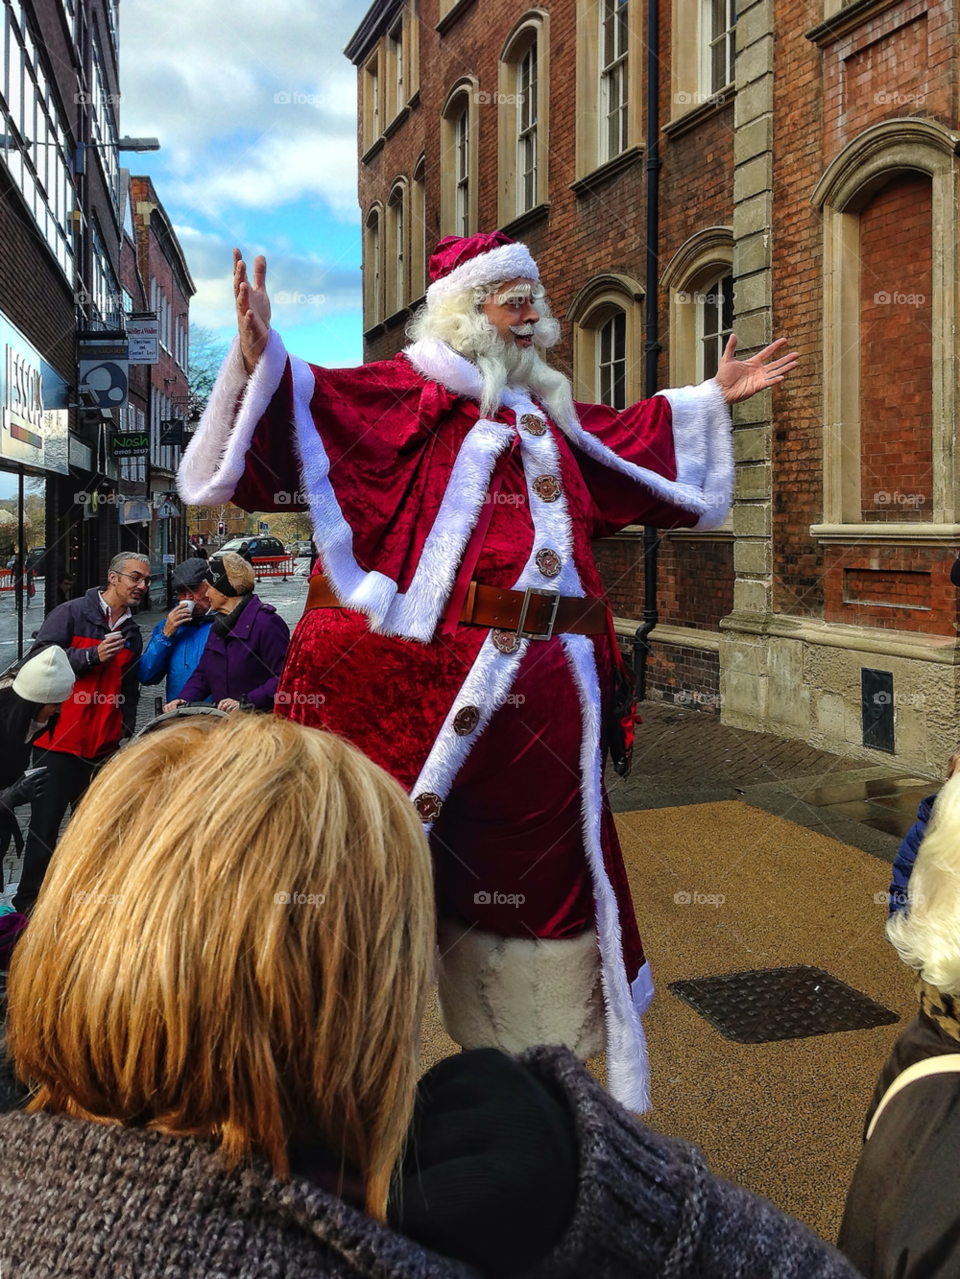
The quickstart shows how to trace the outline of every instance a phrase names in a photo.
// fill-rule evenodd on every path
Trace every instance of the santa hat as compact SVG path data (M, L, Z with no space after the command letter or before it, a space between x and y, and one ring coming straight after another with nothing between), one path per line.
M491 233L478 233L468 237L449 236L440 241L429 262L431 283L426 294L428 308L434 305L439 298L478 286L491 285L521 277L539 282L539 270L527 246L513 240L502 232L496 231Z

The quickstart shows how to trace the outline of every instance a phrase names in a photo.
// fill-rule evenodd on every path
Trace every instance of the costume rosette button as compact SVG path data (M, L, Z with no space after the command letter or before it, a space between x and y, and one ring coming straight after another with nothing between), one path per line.
M559 498L562 492L562 486L560 481L556 476L549 474L538 476L533 482L533 490L538 497L545 502L554 502Z
M513 631L496 629L492 631L492 642L494 646L500 653L509 655L513 653L518 649L520 641L518 635Z
M546 432L546 424L544 420L538 416L533 414L523 414L520 419L520 426L530 434L536 436L543 436Z
M475 730L480 720L480 712L476 706L467 706L460 709L454 717L453 726L455 733L460 736L467 736Z
M538 570L546 577L553 578L559 575L562 567L562 560L558 553L551 549L545 548L537 552L535 559Z
M414 798L413 803L422 821L426 823L435 819L440 813L442 806L442 799L434 792L425 792Z

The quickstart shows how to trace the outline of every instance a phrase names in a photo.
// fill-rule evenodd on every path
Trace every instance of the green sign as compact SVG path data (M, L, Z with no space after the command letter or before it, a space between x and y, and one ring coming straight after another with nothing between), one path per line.
M113 431L109 435L111 454L114 458L148 456L150 451L150 438L148 432L127 432Z

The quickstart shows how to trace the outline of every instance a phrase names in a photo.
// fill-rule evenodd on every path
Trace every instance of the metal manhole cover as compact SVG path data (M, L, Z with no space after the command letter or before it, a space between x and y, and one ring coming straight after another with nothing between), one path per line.
M821 969L811 966L790 967L736 972L719 976L673 982L668 988L727 1038L740 1043L755 1044L889 1025L901 1020L897 1014Z

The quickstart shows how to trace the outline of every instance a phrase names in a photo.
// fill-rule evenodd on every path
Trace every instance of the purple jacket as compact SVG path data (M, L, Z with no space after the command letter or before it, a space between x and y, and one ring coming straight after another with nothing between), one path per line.
M204 701L209 695L215 704L225 698L241 699L244 695L257 710L271 710L289 641L289 630L272 605L264 603L254 594L244 609L232 630L225 635L217 635L217 623L212 627L198 665L178 695L188 701Z

